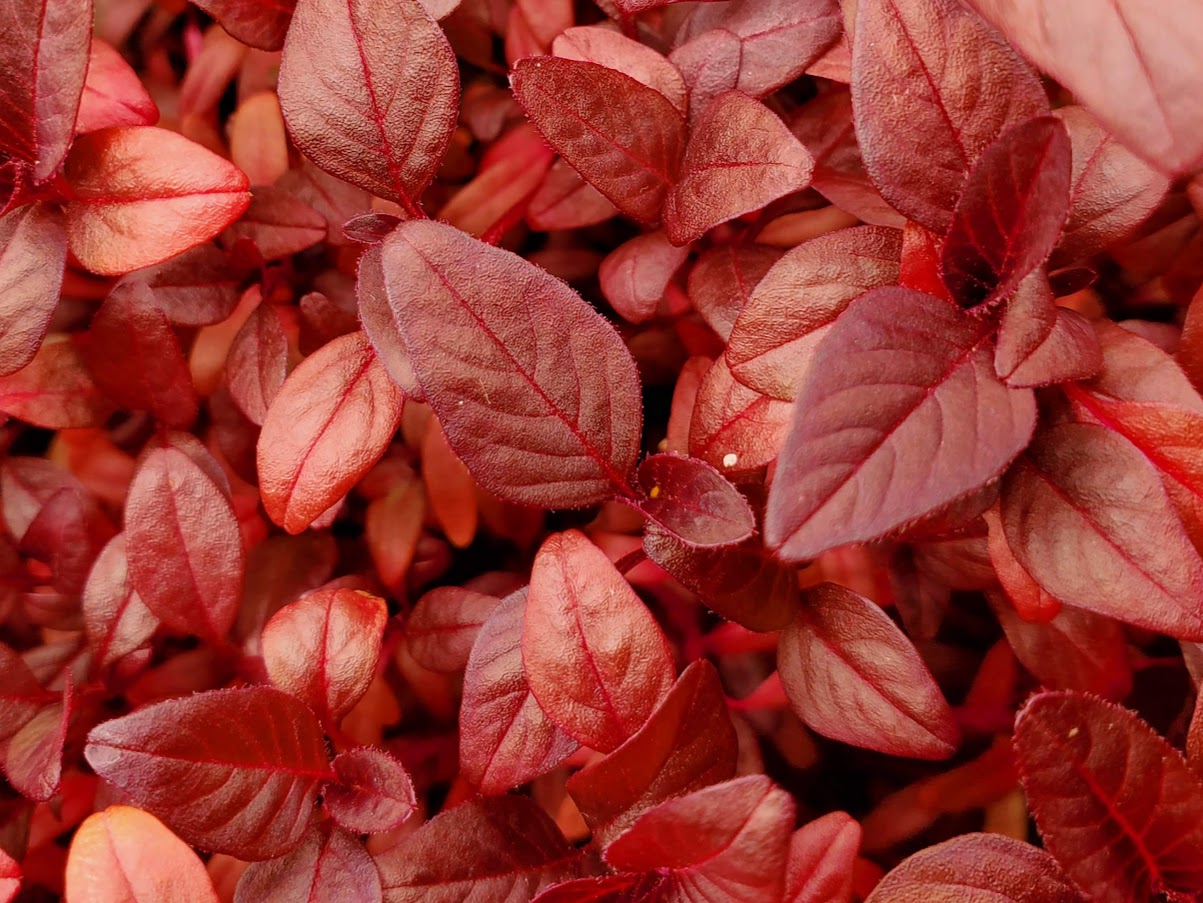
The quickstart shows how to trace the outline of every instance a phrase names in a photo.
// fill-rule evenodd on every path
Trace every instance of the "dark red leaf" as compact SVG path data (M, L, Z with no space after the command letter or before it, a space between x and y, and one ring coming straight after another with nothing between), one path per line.
M305 360L286 379L268 411L259 439L257 457L260 489L267 514L290 533L299 533L344 496L382 456L399 424L405 398L382 367L362 331L334 339Z
M1203 886L1203 781L1191 771L1180 754L1130 711L1081 693L1048 692L1036 695L1018 712L1014 740L1023 787L1044 843L1078 885L1100 903L1149 899L1161 892L1199 893Z
M638 452L641 423L641 400L634 362L615 330L567 286L510 252L490 247L451 227L431 222L406 222L383 243L385 273L391 306L417 376L451 446L482 486L514 502L549 507L578 507L594 503L618 491L629 493L627 478Z
M945 282L955 301L966 307L1006 298L1022 280L1043 263L1055 246L1069 210L1071 179L1071 143L1064 125L1056 117L1042 116L1017 124L984 150L972 169L955 207L951 226L944 243L940 267Z
M121 274L164 261L217 235L246 209L250 201L247 177L229 162L175 132L149 127L113 127L76 138L63 170L72 187L72 198L65 208L69 247L82 265L93 272L106 275Z
M607 848L605 858L612 866L627 871L669 870L668 901L707 903L743 903L781 899L790 835L794 826L795 806L792 798L763 775L754 775L715 785L661 804L640 817L633 826Z
M237 520L229 500L215 482L185 453L174 448L161 448L150 451L143 459L129 488L124 521L130 583L144 604L164 624L177 631L196 634L221 646L238 613L245 562Z
M679 71L668 59L651 48L617 32L601 26L570 27L555 37L552 48L555 57L594 63L626 74L663 95L683 114L687 113L688 103L686 86Z
M9 375L28 365L39 349L59 300L67 251L64 217L56 207L39 203L15 210L0 218L0 357L0 375Z
M339 754L331 763L338 780L326 786L323 791L324 805L338 824L352 833L382 833L394 830L410 818L416 808L416 797L410 777L400 762L385 752L369 747L359 747Z
M685 138L684 117L664 95L622 72L593 63L552 57L539 57L520 60L511 74L511 88L530 119L562 158L622 212L644 223L657 223L668 190L675 180Z
M250 552L244 581L243 600L235 633L251 654L259 654L262 630L268 619L286 604L323 585L331 578L338 558L338 548L333 538L326 531L311 531L298 536L280 535L270 536Z
M620 316L632 323L641 323L653 317L673 275L688 256L688 249L676 247L669 242L661 230L637 236L621 245L609 254L602 263L598 274L603 294Z
M541 889L576 876L576 853L567 843L552 820L529 799L512 795L473 800L441 814L377 858L386 903L458 903L467 899L516 901L532 899Z
M324 170L375 195L398 202L411 215L418 215L420 197L439 165L455 125L459 93L458 71L453 51L439 26L418 0L311 0L300 5L288 30L280 72L279 99L290 133L299 148Z
M1049 854L1025 842L996 834L965 834L920 851L902 862L883 879L869 896L866 903L906 903L922 901L929 903L1084 903L1083 898Z
M64 746L73 711L73 696L70 675L60 699L43 707L27 722L0 746L0 761L9 784L19 793L29 799L40 802L49 801L59 790L62 773Z
M349 589L330 589L316 592L284 607L269 620L263 631L262 644L265 667L273 684L302 700L327 724L336 725L365 693L375 673L387 612L384 600L367 593Z
M993 509L984 515L988 525L988 552L999 583L1020 617L1026 621L1034 623L1046 623L1054 618L1062 608L1062 602L1043 588L1016 559L1007 539L998 510Z
M460 759L462 774L485 794L503 793L550 771L576 750L578 744L548 718L531 692L522 659L522 639L528 591L525 587L507 596L483 624L472 646L464 678L463 697L460 710Z
M98 666L105 667L142 646L151 636L159 622L140 599L129 578L124 535L119 533L101 552L94 562L83 589L81 605L88 641Z
M612 750L638 731L673 684L674 668L666 638L649 611L601 550L576 530L552 535L540 548L533 567L522 638L523 662L532 692L544 711L558 726L584 744L603 751Z
M273 51L281 49L295 8L295 0L198 0L196 5L210 15L231 35L246 44L262 50Z
M305 159L300 166L290 169L274 183L276 187L286 190L322 214L328 222L327 241L334 245L340 245L350 242L342 233L342 226L350 219L361 214L370 207L370 196L368 192L320 169Z
M1043 272L1037 270L1024 279L1007 305L1002 319L994 361L995 371L1009 386L1030 387L1093 377L1102 366L1103 358L1098 339L1090 322L1074 311L1055 305L1051 289Z
M583 878L557 885L541 893L530 903L665 903L667 890L667 879L662 875L656 873L615 875L599 878Z
M562 159L557 159L551 166L539 187L531 198L526 211L527 222L534 230L545 231L575 228L597 224L617 215L619 211L611 202Z
M766 396L736 381L728 365L728 357L724 354L707 372L698 390L689 426L688 449L692 455L733 476L756 472L776 459L783 443L792 417L793 409L791 403Z
M469 662L469 656L481 628L501 601L496 597L457 586L434 588L419 599L407 621L405 631L407 647L414 659L430 670L450 673L463 670Z
M75 342L68 339L57 339L44 342L32 361L9 376L0 376L0 411L32 425L48 429L75 429L101 426L112 411L112 405L96 386Z
M92 37L86 77L74 126L76 133L82 134L113 126L152 126L159 120L159 110L136 73L113 46L97 37Z
M1070 423L1044 430L1003 480L1002 522L1008 544L1020 564L1047 592L1069 604L1185 639L1203 639L1203 564L1182 527L1154 469L1133 445L1101 426Z
M691 131L678 178L666 200L664 213L665 231L672 244L685 245L697 239L714 226L763 207L778 198L808 186L813 169L813 159L807 149L765 105L735 90L717 96Z
M881 227L860 227L831 233L803 243L789 252L763 276L734 324L725 356L735 378L757 392L782 400L792 400L815 351L833 323L854 299L872 288L893 284L899 279L901 236L897 230Z
M690 270L688 278L688 294L695 308L723 340L729 339L735 322L762 278L781 257L783 253L778 249L755 244L728 244L709 249L699 257Z
M997 476L1028 442L1035 424L1035 406L1031 390L1006 388L995 376L988 326L939 299L902 288L880 288L862 296L848 307L818 350L796 403L794 423L779 460L765 516L766 543L793 561L811 558L825 550L845 543L873 539L978 488ZM867 495L875 500L870 507L862 503Z
M172 323L183 326L205 326L225 320L234 310L242 294L240 287L246 269L231 255L226 254L212 244L203 244L182 253L163 263L130 273L122 282L144 282L152 289L155 302Z
M878 605L839 585L827 583L808 591L794 621L781 635L778 654L782 684L797 715L819 734L848 743L898 756L942 760L955 752L961 738L951 710L917 651Z
M297 847L283 857L265 862L252 863L239 880L234 897L234 903L350 903L380 903L382 896L379 874L371 857L356 837L326 822L312 827L305 833Z
M398 217L390 214L380 213L369 213L356 216L346 222L342 228L343 235L350 240L359 243L371 245L379 244L402 220Z
M288 343L278 314L271 304L260 303L242 326L232 342L226 361L226 382L232 399L251 422L262 426L272 402L283 384L288 371Z
M939 236L917 223L907 221L902 231L902 244L900 268L898 281L901 286L922 291L944 300L952 300L940 271L940 257L945 237Z
M686 544L698 547L730 546L747 539L756 528L755 518L747 501L733 485L714 468L698 459L669 454L659 454L645 459L638 468L638 484L644 495L637 504L640 510Z
M795 831L791 838L786 880L785 903L847 903L851 900L854 864L859 847L862 833L859 824L845 812L832 812L807 824Z
M610 754L573 775L568 782L568 789L598 844L602 848L626 831L642 813L661 803L734 777L738 746L737 739L717 672L709 662L698 661L689 666L640 730Z
M903 214L940 234L946 233L967 175L981 153L1011 125L1048 112L1048 102L1039 80L1003 39L970 10L954 0L864 0L858 5L854 38L851 85L857 134L869 174L884 196Z
M23 536L20 551L49 565L55 591L75 597L81 592L93 561L103 547L116 533L113 524L92 495L76 489L67 488L59 491L46 502Z
M238 219L227 229L223 241L231 243L243 239L251 241L265 260L274 261L303 251L323 241L327 235L328 225L326 219L312 207L282 189L270 186L258 186L252 190L250 204Z

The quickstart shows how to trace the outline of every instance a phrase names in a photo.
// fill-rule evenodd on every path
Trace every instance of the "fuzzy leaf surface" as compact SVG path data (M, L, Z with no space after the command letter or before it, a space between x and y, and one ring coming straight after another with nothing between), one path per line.
M358 747L339 754L331 763L338 780L326 786L323 792L324 805L341 827L355 834L388 832L396 829L412 816L416 808L415 791L410 777L400 762L384 751L370 747Z
M252 863L239 880L234 897L234 903L343 903L352 899L358 903L380 903L382 896L380 878L372 858L358 839L328 822L308 829L297 846L287 854L274 860Z
M698 459L661 453L645 459L638 468L638 483L645 496L639 501L639 509L685 543L700 547L717 547L734 545L750 537L756 526L754 515L746 499L733 485L714 468Z
M0 375L7 376L23 368L33 359L41 345L58 302L66 263L67 244L63 214L53 206L38 203L14 210L0 218Z

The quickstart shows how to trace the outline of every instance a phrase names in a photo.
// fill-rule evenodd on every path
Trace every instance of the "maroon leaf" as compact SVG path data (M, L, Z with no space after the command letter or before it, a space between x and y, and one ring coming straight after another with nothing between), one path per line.
M226 363L226 381L231 397L248 419L258 425L262 425L272 402L287 376L288 362L288 344L279 316L271 305L261 302L242 326L231 344Z
M238 523L228 498L214 482L188 455L174 448L161 448L150 451L143 459L130 486L124 519L130 583L148 609L164 624L178 631L197 634L218 645L223 644L238 612L245 561Z
M59 299L67 253L65 226L62 214L57 208L44 204L35 204L12 212L0 218L0 357L0 375L9 375L28 365L39 349Z
M757 392L786 401L794 399L802 376L829 328L854 299L872 288L893 284L898 280L902 236L897 230L881 227L859 227L830 233L808 241L791 250L763 276L733 326L725 356L735 378Z
M117 532L93 496L86 492L71 488L65 488L55 493L43 506L21 540L21 551L48 564L53 576L53 586L58 592L74 596L81 592L93 561L103 547Z
M615 330L564 284L510 252L488 246L451 227L431 222L406 222L382 246L390 303L415 371L452 447L482 486L511 501L547 507L576 507L593 504L618 490L630 495L627 479L638 452L641 423L641 399L635 365Z
M577 772L568 780L569 791L599 845L604 847L626 831L642 813L661 803L734 777L738 743L716 670L709 662L697 661L688 667L639 731L603 759Z
M112 126L152 126L159 120L159 110L136 73L112 45L94 36L91 42L87 71L74 128L79 135Z
M715 332L725 340L729 339L738 316L747 304L754 290L765 275L783 255L779 249L753 244L729 244L709 249L699 257L690 270L688 278L688 293L693 305Z
M283 855L295 846L307 827L320 782L331 776L320 725L304 704L284 692L267 686L211 691L151 705L123 717L105 722L89 733L84 755L94 771L127 793L133 803L155 815L190 845L254 861Z
M36 677L21 656L6 645L0 644L0 662L7 679L0 693L0 742L5 742L28 724L42 709L55 702L58 694L43 689Z
M747 501L733 485L714 468L697 459L661 453L645 459L638 468L638 484L645 496L637 502L640 510L686 544L701 547L727 546L737 544L750 536L755 529L755 518Z
M794 825L795 807L792 798L763 775L754 775L715 785L664 803L641 816L632 827L609 846L604 857L612 866L627 871L669 870L669 900L695 900L699 903L734 903L781 899L790 834Z
M262 50L273 51L282 49L295 5L295 0L197 0L196 5L210 15L231 35L243 43Z
M707 372L698 390L689 426L688 449L692 455L731 475L754 473L777 458L791 420L793 409L791 404L759 393L735 381L725 354Z
M1193 172L1203 161L1203 136L1196 99L1180 87L1203 80L1203 11L1193 7L1181 9L1173 16L1150 15L1142 5L1131 0L1110 0L1093 10L1088 20L1093 40L1081 41L1083 20L1078 10L1044 0L972 0L974 6L987 18L996 24L1022 53L1063 84L1129 148L1169 174Z
M1047 592L1016 559L1007 539L998 510L996 508L987 512L984 517L988 525L988 550L993 568L999 583L1020 617L1031 623L1046 623L1054 618L1062 608L1061 600Z
M553 147L590 184L626 215L646 223L657 223L667 192L675 179L685 137L683 117L667 97L622 72L593 63L550 57L537 57L519 61L511 74L511 88L530 119Z
M405 633L408 651L422 666L431 670L450 673L463 670L469 662L469 656L481 628L498 606L499 598L461 587L450 586L436 588L421 596L406 623Z
M1102 366L1102 352L1094 330L1089 321L1074 311L1056 306L1047 279L1038 269L1022 281L1006 308L1001 324L994 361L995 371L1009 386L1029 387L1092 377Z
M485 794L502 793L552 770L579 746L550 720L540 707L530 689L522 659L522 638L528 592L524 587L502 600L481 628L473 645L464 677L463 698L460 710L460 761L463 775Z
M544 711L558 726L584 744L603 751L613 750L641 727L673 683L674 669L667 641L651 614L602 551L576 530L553 535L540 548L533 567L522 638L523 662L532 692Z
M851 84L856 130L868 172L884 196L903 214L942 235L949 230L954 207L967 175L981 153L1011 125L1048 112L1048 102L1038 79L999 35L957 0L926 0L904 3L893 0L866 0L858 6L854 39Z
M1029 441L1036 420L1032 391L1005 387L994 374L988 327L946 303L906 288L879 288L852 302L819 349L796 402L794 423L781 455L769 498L765 526L767 544L792 560L808 559L833 546L875 538L978 488L998 475ZM874 498L872 507L862 504L866 495Z
M1101 426L1069 423L1042 432L1003 480L1002 520L1007 542L1020 564L1047 592L1069 604L1185 639L1203 639L1203 564L1181 525L1155 471L1135 447Z
M531 903L663 903L667 889L667 879L662 875L656 873L612 875L600 878L583 878L557 885L539 894Z
M1005 298L1013 292L1022 279L1043 263L1057 242L1070 205L1071 145L1064 125L1054 116L1041 116L1024 122L1008 130L982 153L971 172L954 211L952 224L943 246L941 272L952 297L965 307Z
M304 159L301 166L290 169L275 182L276 187L284 189L319 212L326 218L328 225L327 241L336 246L350 242L342 233L342 227L351 218L361 214L370 206L370 196L368 192L324 171Z
M876 604L839 585L827 583L808 591L793 623L781 634L778 655L782 683L796 713L813 730L832 739L898 756L932 759L948 758L958 747L959 731L948 704L914 647Z
M807 824L795 831L791 838L786 878L785 903L847 903L851 900L854 862L859 848L862 833L858 823L845 812L832 812Z
M31 362L9 376L0 376L0 411L32 425L50 429L75 429L101 426L112 411L112 406L95 384L76 343L68 339L45 341Z
M308 828L296 848L284 856L265 862L252 863L239 880L234 897L234 903L341 903L352 900L358 903L380 903L382 896L379 874L371 857L357 839L345 831L327 823Z
M0 746L0 760L9 784L19 793L29 799L40 802L48 801L59 789L62 773L64 746L73 710L73 695L69 674L61 699L43 707L27 722Z
M257 455L260 489L268 515L290 533L300 533L347 493L379 459L392 439L400 421L404 398L375 356L370 344L360 331L334 339L303 361L286 379L268 411L259 439Z
M1045 844L1077 884L1101 903L1148 899L1162 892L1199 893L1203 888L1203 783L1176 751L1135 715L1119 706L1069 691L1037 694L1018 712L1014 740L1023 787Z
M273 261L301 252L321 242L326 238L328 226L325 217L310 206L282 189L269 186L259 186L252 190L250 203L239 219L226 230L224 241L231 242L246 239L252 242L266 261Z
M682 115L687 112L688 103L686 87L678 69L662 55L651 48L619 33L600 26L570 27L556 37L553 43L553 53L555 57L594 63L626 74L664 95Z
M679 176L666 200L664 213L665 231L672 244L685 245L697 239L714 226L764 206L777 198L808 186L814 163L809 151L766 106L738 92L727 92L714 99L690 133Z
M459 91L456 58L441 29L418 0L307 0L300 4L288 31L280 73L279 100L293 140L308 157L332 175L402 205L410 215L419 215L419 198L438 167L455 125Z
M635 237L612 251L602 262L599 273L602 292L615 310L628 322L641 323L653 316L673 275L688 256L688 249L673 246L660 230Z
M894 903L905 900L923 900L929 903L1083 903L1083 898L1062 871L1056 860L1047 853L1022 841L996 834L965 834L923 850L911 856L886 875L869 896L866 903Z
M516 796L502 796L473 800L441 814L377 858L386 903L454 903L468 899L519 901L533 898L542 888L576 876L575 854L553 822L529 799Z
M124 534L118 534L101 552L94 563L83 590L81 604L88 641L98 666L105 667L142 646L152 635L159 622L145 605L133 587L129 577Z
M394 830L410 818L416 808L416 798L411 780L401 763L383 751L369 747L359 747L340 754L331 762L337 781L326 786L323 792L324 805L340 826L354 833L382 833Z
M336 725L364 694L375 674L387 613L383 600L367 593L349 589L330 589L316 592L286 606L276 613L265 626L262 639L264 664L273 684L302 700L327 724Z
M356 287L360 322L380 362L405 396L416 401L424 401L424 393L415 375L402 337L390 308L380 248L372 247L360 257Z
M88 52L93 17L91 0L23 0L6 5L0 15L0 32L6 36L0 51L0 72L4 73L5 102L0 113L0 152L31 164L34 180L44 181L57 170L67 152L72 136L88 63Z
M163 263L130 273L122 282L143 282L151 288L157 305L172 323L183 326L205 326L225 320L233 311L241 296L242 267L214 245L203 244L182 253Z

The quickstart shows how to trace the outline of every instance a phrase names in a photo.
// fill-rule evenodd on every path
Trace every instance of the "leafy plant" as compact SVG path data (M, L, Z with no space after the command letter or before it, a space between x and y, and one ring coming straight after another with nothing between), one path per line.
M1203 292L1203 2L1070 4L1048 0L238 0L16 0L0 6L0 746L0 901L531 901L547 903L893 903L897 901L1189 901L1203 889Z

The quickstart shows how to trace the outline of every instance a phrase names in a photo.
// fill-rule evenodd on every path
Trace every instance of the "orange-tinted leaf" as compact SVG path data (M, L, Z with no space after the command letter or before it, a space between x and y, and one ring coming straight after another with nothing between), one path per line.
M112 405L96 386L74 341L63 338L45 342L31 362L10 375L0 377L0 411L32 425L48 429L76 429L102 426L112 410Z
M113 126L152 126L159 120L159 110L136 73L113 46L95 36L91 42L86 78L74 127L78 135Z
M59 210L51 205L38 203L12 211L0 218L0 375L12 374L28 364L38 351L58 302L66 260L66 235L63 216Z

